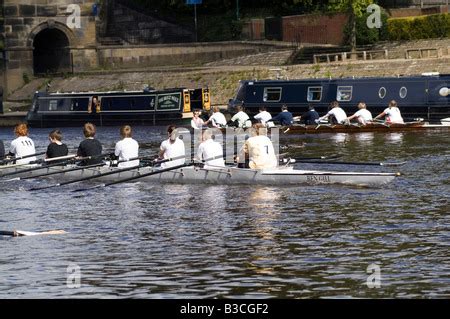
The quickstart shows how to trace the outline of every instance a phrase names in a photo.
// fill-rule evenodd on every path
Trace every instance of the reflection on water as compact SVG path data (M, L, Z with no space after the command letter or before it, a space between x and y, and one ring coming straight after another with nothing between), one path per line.
M386 133L385 138L387 143L394 144L398 144L402 143L404 135L404 133L400 132L394 132L390 133Z
M288 148L293 157L340 154L343 161L408 161L401 167L350 167L337 165L332 169L366 171L401 171L403 175L392 183L382 188L358 188L335 186L299 186L273 187L253 185L237 186L215 185L163 185L142 183L122 184L74 194L70 190L93 184L55 188L44 192L31 193L24 190L37 184L50 182L32 180L0 184L0 229L10 230L15 229L34 230L65 229L68 235L45 237L1 238L0 273L0 297L95 297L156 298L257 298L377 297L381 298L450 297L448 282L448 248L450 225L448 217L448 153L450 141L446 132L373 133L282 136L284 145L306 145L302 148ZM156 152L165 129L135 128L135 138L147 146L145 152ZM369 289L365 284L368 264L380 264L382 280L380 289ZM66 288L67 266L72 263L79 265L82 273L81 288L73 289ZM100 128L99 137L107 147L113 147L117 138L117 128ZM64 129L65 141L74 148L81 140L80 129ZM45 149L47 142L47 130L32 131L38 149ZM10 139L10 130L0 129L0 139ZM321 169L315 164L311 164L311 169Z

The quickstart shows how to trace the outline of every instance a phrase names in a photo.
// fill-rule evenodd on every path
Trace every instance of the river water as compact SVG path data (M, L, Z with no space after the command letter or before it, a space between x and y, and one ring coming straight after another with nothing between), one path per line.
M175 185L123 184L81 193L69 192L81 185L75 185L35 192L25 191L29 187L48 184L55 181L32 180L6 183L0 182L0 230L20 229L34 231L61 229L68 231L67 235L12 238L0 237L0 298L64 298L68 297L149 298L435 298L450 297L450 261L449 170L450 140L447 132L430 132L335 134L281 136L283 151L298 156L342 154L342 161L408 161L400 167L297 165L301 167L362 171L400 171L403 175L387 186L378 188L366 188L342 186L300 186L296 187ZM154 153L164 135L164 128L135 127L135 138L142 143L142 153ZM118 137L118 128L99 128L97 136L107 148L112 148ZM74 149L82 139L80 128L65 128L65 143ZM46 149L48 129L31 129L31 135L39 151ZM8 147L13 136L12 130L1 128L0 135Z

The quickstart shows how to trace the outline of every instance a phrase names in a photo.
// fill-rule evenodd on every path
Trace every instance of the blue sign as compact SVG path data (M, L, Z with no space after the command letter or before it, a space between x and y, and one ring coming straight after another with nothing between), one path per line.
M191 5L202 4L202 0L186 0L186 4L189 5Z

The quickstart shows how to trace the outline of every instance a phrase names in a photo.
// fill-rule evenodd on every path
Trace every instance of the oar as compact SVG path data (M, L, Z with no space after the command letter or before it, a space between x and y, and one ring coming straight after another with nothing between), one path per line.
M290 158L290 160L297 161L302 161L317 160L332 159L336 159L342 157L342 155L332 155L330 156L310 157L304 157L294 158ZM280 159L280 161L282 161L286 163L289 159Z
M65 234L67 233L63 230L53 230L41 232L33 232L17 230L13 230L15 231L0 231L0 236L20 237L25 236L29 236L48 235L54 235Z
M106 187L121 183L123 183L150 176L155 175L185 167L192 166L197 162L207 162L216 159L223 158L223 156L216 156L204 160L198 161L195 160L190 163L186 163L181 165L178 165L164 169L160 169L147 173L143 174L139 174L139 175L107 183L98 185L87 189L83 189L77 190L75 191L84 191L96 188Z
M43 187L33 188L29 189L29 191L42 190L67 185L80 182L89 180L101 177L106 176L117 174L123 172L129 171L142 167L146 167L144 166L137 165L135 166L129 167L121 169L114 170L107 172L89 176L84 177L77 179L64 182L51 185ZM162 163L179 159L184 158L185 158L185 154L177 157L165 159L160 161L155 162L155 164Z
M45 152L42 152L28 155L19 157L10 158L3 160L0 161L0 165L2 165L19 160L28 158L42 155L46 154L46 150Z
M408 162L343 162L325 161L305 160L299 160L298 163L308 163L319 164L348 165L353 165L372 166L400 166L405 164Z
M98 188L102 187L106 187L117 184L132 181L141 178L162 173L167 172L181 168L194 165L194 163L184 163L186 164L179 165L172 167L164 169L160 169L147 173L123 179L108 183L95 186L89 189ZM84 191L82 190L76 190L79 191ZM85 189L85 190L89 190L87 189Z
M99 164L95 164L86 166L78 166L73 168L60 170L56 170L51 172L46 173L37 175L33 175L25 177L18 177L2 181L7 182L25 180L32 179L49 176L53 175L62 174L69 172L80 170L87 169L104 166L106 164L102 163L97 163Z
M5 180L5 182L32 179L43 177L60 174L65 174L63 173L70 172L85 169L97 167L106 165L103 163L98 163L100 164L96 164L85 166L79 166L75 168L66 169L58 170L52 172L48 172L43 174L34 175L30 176L13 178L14 179ZM140 156L142 157L129 158L131 159L117 161L117 164L120 163L128 162L138 160L149 158L152 156ZM80 160L84 160L89 158L80 158L82 159L77 159ZM45 166L48 167L50 166Z
M54 163L52 164L39 166L37 167L33 167L3 174L0 175L0 177L4 177L16 175L24 173L31 172L48 168L56 166L62 166L71 163L75 161L79 161L88 160L100 157L101 156L105 157L111 155L109 154L105 155L93 156L91 156L80 158L76 158L75 159L76 155L71 155L55 158L40 160L34 161L29 164L49 163L66 159L70 159L69 160L61 162Z

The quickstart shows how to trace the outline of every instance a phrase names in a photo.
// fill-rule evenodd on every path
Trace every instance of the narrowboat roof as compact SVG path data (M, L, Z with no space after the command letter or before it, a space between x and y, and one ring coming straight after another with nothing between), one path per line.
M430 72L428 73L423 73L422 75L408 76L401 75L397 76L383 77L354 77L332 78L315 78L293 79L281 79L275 80L277 79L252 80L243 80L240 82L248 83L252 82L257 83L274 83L274 82L278 83L307 82L318 81L322 82L333 81L351 81L355 80L364 81L372 81L376 80L379 81L404 79L413 80L422 80L425 78L450 78L450 74L440 74L436 72Z
M78 96L82 96L89 95L87 96L98 95L108 95L131 94L136 94L143 95L141 94L162 93L170 93L176 91L181 91L187 88L168 88L170 89L158 90L151 90L147 91L141 90L126 91L128 90L120 91L91 91L69 92L50 92L36 91L35 93L41 96L71 96L73 95Z

